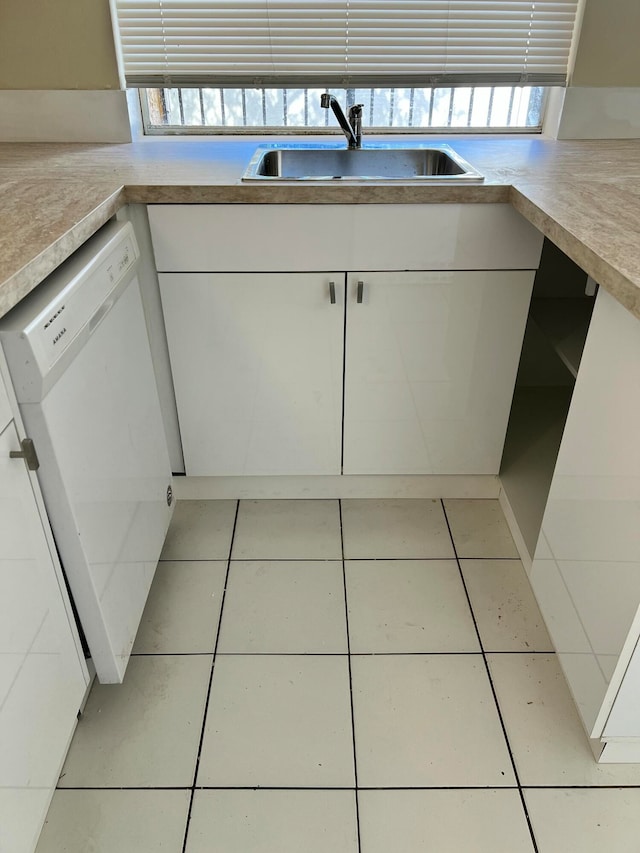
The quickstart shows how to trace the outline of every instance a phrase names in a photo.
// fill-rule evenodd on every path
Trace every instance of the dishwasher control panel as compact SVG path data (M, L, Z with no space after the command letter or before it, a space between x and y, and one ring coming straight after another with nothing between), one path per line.
M1 321L0 334L8 360L24 375L24 382L37 384L48 375L68 347L77 339L81 332L92 333L107 314L119 295L118 285L133 274L139 255L139 251L131 223L109 222ZM24 384L18 380L17 386Z

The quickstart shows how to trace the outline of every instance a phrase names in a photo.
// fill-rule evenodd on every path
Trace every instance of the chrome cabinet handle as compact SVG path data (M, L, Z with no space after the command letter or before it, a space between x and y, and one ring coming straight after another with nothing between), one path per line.
M336 304L336 299L335 282L331 281L330 283L329 281L329 289L330 303L332 304Z
M364 281L361 280L357 282L357 303L362 305L363 301L364 285Z
M10 451L9 456L15 459L19 458L24 459L29 470L36 471L39 467L39 462L33 441L28 438L26 438L21 441L21 451Z

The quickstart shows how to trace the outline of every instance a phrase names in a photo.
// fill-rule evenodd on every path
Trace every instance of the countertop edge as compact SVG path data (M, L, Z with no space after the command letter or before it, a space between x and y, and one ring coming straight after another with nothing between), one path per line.
M376 204L509 203L510 184L469 184L464 186L449 184L422 186L411 184L388 184L371 182L365 185L347 184L321 184L317 185L285 183L265 185L238 183L226 185L142 185L126 184L127 202L145 204L285 204Z
M633 314L640 319L640 288L617 268L605 260L528 196L525 189L511 184L478 185L463 187L430 187L369 185L365 187L301 187L288 185L279 187L257 187L238 184L223 186L147 185L125 184L112 192L92 210L58 237L47 247L0 284L0 317L10 310L127 203L148 204L245 204L252 203L275 204L368 204L508 203L563 251Z
M37 286L126 204L125 188L121 186L110 194L92 210L53 241L49 246L27 262L5 281L0 283L0 317L5 315Z
M640 319L640 288L632 281L585 244L582 240L561 224L526 195L525 191L512 185L510 189L510 202L517 211L548 238L581 268L637 318Z

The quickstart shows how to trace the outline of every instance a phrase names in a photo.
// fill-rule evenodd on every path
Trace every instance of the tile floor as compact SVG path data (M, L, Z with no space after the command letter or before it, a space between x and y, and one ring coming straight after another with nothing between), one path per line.
M640 767L595 765L497 501L368 500L183 502L178 505L123 686L94 686L65 764L36 853L417 853L568 853L639 853L640 840Z

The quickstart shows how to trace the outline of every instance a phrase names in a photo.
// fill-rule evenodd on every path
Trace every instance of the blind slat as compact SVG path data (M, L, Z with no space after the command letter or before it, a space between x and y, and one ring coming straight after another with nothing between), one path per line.
M508 75L514 80L532 83L565 82L578 0L409 0L270 0L115 0L126 78L129 85L180 85L217 81L241 85L247 81L280 86L329 74L345 85L359 85L376 75L390 81L449 81L470 82Z

